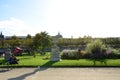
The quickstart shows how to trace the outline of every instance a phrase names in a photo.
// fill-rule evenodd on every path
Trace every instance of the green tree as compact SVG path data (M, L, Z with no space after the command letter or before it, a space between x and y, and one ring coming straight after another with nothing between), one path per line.
M33 38L31 37L26 37L26 38L22 40L22 45L25 49L26 47L26 51L28 52L29 55L32 51L33 43Z
M5 43L4 40L0 40L0 48L3 48Z
M20 44L20 41L17 36L14 35L14 37L13 35L9 41L9 44L11 47L20 46L21 42Z
M87 49L86 49L88 53L90 53L92 57L91 59L94 61L94 66L96 63L96 61L100 61L105 63L106 64L103 51L105 50L105 46L102 42L101 40L97 39L92 42L88 44L87 45Z
M39 33L37 33L33 39L33 49L36 50L41 50L42 54L43 53L45 52L45 48L47 48L51 47L52 43L52 39L51 38L48 34L49 33L43 32Z
M29 39L33 38L32 37L29 33L26 38Z

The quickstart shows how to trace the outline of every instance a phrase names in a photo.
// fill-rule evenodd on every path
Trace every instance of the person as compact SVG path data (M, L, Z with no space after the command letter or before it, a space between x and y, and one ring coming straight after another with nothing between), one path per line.
M17 58L13 55L12 54L9 60L9 64L18 64L18 62Z
M77 59L80 59L81 55L81 49L78 49L77 55Z

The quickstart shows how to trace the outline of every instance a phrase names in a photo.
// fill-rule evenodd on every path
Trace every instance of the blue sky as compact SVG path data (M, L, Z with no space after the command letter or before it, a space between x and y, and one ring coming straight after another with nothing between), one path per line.
M2 31L4 35L8 36L15 35L20 36L29 34L34 35L39 32L44 31L48 32L51 35L56 35L59 31L63 36L64 37L72 37L70 36L77 37L83 37L84 35L88 35L94 37L119 37L120 35L119 26L120 28L120 1L118 0L0 0L0 31Z

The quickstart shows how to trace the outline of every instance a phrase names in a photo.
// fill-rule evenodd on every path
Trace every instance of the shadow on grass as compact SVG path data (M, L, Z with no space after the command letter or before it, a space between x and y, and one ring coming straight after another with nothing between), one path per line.
M93 62L93 66L107 66L107 60L105 59L88 59L88 61L92 61ZM101 64L102 65L98 65L97 62L100 62Z
M41 67L52 67L53 64L59 61L48 61L48 62L42 65Z
M49 69L47 68L54 67L52 65L57 62L59 61L49 61L44 64L42 65L41 66L39 71L43 71Z

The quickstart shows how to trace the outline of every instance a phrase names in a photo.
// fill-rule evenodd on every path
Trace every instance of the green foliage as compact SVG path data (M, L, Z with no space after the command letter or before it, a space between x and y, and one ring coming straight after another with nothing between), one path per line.
M11 47L20 46L20 40L18 39L10 39L12 40L8 40L8 43Z
M64 46L77 45L86 45L86 44L91 42L92 38L89 36L85 36L82 38L61 38L59 39L57 44L60 46Z
M19 38L15 35L14 35L10 38L13 40L17 40Z
M12 36L10 40L4 40L4 48L12 47L10 48L12 48L16 46L20 46L21 44L20 38L19 40L18 37L14 35L15 36Z
M82 51L78 52L78 50L63 50L61 54L61 58L64 59L77 59L88 58L86 51Z
M112 54L119 55L120 55L120 51L116 49L112 49Z
M40 51L44 53L45 52L44 49L50 47L52 44L52 40L50 36L47 34L49 33L44 32L38 33L37 33L33 39L33 49L36 50L42 50Z
M22 41L22 45L27 48L31 48L32 42L33 44L33 39L29 38L27 38Z
M101 52L105 49L105 45L101 42L103 41L98 40L94 40L94 41L88 44L87 43L87 48L86 49L88 53L93 54L98 54L103 53Z
M112 37L114 38L105 38L101 39L104 43L110 47L115 48L120 48L120 44L119 46L120 42L120 38L116 38Z
M45 56L42 56L36 55L35 59L33 56L20 56L16 58L19 59L19 64L13 65L11 66L18 67L32 67L43 66L44 64L44 67L75 67L88 66L89 67L90 66L94 66L94 64L93 63L93 62L88 59L73 60L62 59L62 61L54 62L51 61L46 59L45 60L42 58L45 58ZM102 64L98 61L96 61L96 65L95 66L117 66L120 67L120 59L107 59L107 65ZM4 64L0 64L0 67L5 67L8 65ZM4 58L0 58L0 63L2 63L3 59Z
M26 38L29 39L33 38L32 37L29 33Z
M88 53L92 54L91 55L91 58L89 58L93 61L94 65L96 65L96 61L98 61L105 64L106 66L106 63L105 56L103 51L105 50L105 46L102 42L101 40L97 39L87 45L87 49L86 49Z
M64 59L76 59L77 57L77 55L78 51L76 50L63 50L61 54L61 57Z
M109 51L112 53L107 54L107 58L115 59L119 59L120 57L120 50L118 49L111 49L113 48L109 49Z

